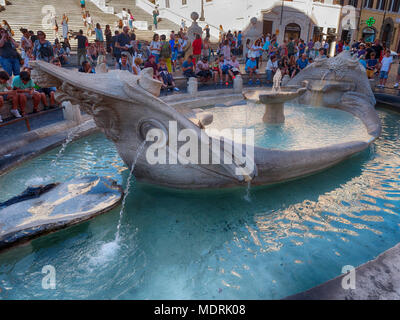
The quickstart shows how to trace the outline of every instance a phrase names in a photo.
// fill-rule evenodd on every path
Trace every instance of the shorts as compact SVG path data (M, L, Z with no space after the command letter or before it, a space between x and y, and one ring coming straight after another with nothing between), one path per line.
M85 4L81 4L81 8L85 8Z
M224 74L228 74L230 69L232 69L228 66L223 66L222 69L222 73Z
M37 91L43 93L44 93L48 96L50 96L51 92L55 92L57 91L56 87L50 87L48 88L42 88Z
M386 71L380 71L380 77L378 78L383 79L387 79L388 77L388 72Z
M373 78L375 72L376 71L367 69L366 71L368 79L369 78Z

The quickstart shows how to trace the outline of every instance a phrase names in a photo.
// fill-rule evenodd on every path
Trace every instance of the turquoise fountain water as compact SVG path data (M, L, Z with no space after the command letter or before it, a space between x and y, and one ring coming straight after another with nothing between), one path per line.
M249 191L250 203L243 198L244 188L224 190L180 191L133 183L122 215L118 250L103 245L114 241L121 207L78 226L39 238L26 245L0 253L0 299L80 299L257 299L280 298L308 289L340 274L344 265L356 266L369 260L400 241L399 229L400 225L400 115L389 111L379 111L383 127L382 135L369 149L338 165L317 175L270 187L252 187ZM65 180L78 175L96 174L110 177L125 185L129 171L120 159L112 143L99 134L69 144L54 168L48 165L57 157L59 148L45 154L0 177L1 192L0 202L24 190L27 185ZM57 290L46 290L41 287L43 275L41 271L46 264L56 268Z

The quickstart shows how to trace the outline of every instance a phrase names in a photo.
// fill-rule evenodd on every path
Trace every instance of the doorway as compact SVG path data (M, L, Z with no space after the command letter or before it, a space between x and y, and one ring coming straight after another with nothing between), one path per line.
M269 33L271 35L273 34L272 30L273 22L274 21L264 20L263 21L263 34L266 35Z
M290 24L286 25L285 30L284 39L288 41L292 38L295 40L300 38L301 29L299 25L295 23L288 23Z

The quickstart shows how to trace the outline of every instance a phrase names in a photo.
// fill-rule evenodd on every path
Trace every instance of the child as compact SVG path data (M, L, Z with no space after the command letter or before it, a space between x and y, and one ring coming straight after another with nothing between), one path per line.
M3 71L0 71L0 110L4 105L4 101L11 100L12 100L12 108L11 112L16 118L20 118L21 116L17 108L18 106L18 97L16 92L12 90L11 86L8 83L8 82L10 78L7 72ZM0 123L3 122L1 115L0 116Z
M22 114L23 116L25 113L25 109L27 101L30 97L33 101L33 112L35 113L39 112L38 106L41 100L47 109L47 103L45 94L42 94L36 91L35 90L35 85L33 81L29 72L27 71L22 71L19 76L15 76L12 82L12 86L14 90L18 93L19 101Z
M380 77L380 84L376 87L384 88L385 85L387 81L388 75L390 71L391 67L392 62L393 64L393 59L390 54L391 53L389 49L388 50L387 49L384 57L383 57L381 62Z
M212 65L212 69L214 81L215 84L217 84L217 79L219 75L220 78L220 83L222 83L222 71L219 66L219 59L220 58L216 57L213 64Z
M162 86L163 88L167 88L172 86L174 91L179 91L179 90L176 86L172 75L168 70L168 69L165 58L160 58L160 61L158 71L162 79L163 84Z
M371 52L370 55L370 60L369 58L366 62L367 67L366 68L367 75L369 79L373 78L375 73L377 69L378 61L376 58L376 54L375 52Z
M251 56L249 60L246 63L245 67L245 71L249 74L249 78L250 78L248 83L251 85L253 84L254 76L258 77L257 74L257 64L256 60L254 56ZM259 83L259 79L257 79L257 83Z

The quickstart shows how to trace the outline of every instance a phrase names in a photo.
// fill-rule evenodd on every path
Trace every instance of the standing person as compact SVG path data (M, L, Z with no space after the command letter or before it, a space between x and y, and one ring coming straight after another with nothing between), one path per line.
M310 37L309 43L308 41L307 46L307 52L308 56L313 56L314 52L313 47L314 47L314 43Z
M126 8L123 8L121 14L123 22L124 27L125 26L128 26L129 15L127 11L126 12Z
M159 13L158 8L156 5L155 9L152 14L153 16L153 23L155 27L156 30L157 28L158 23L158 19Z
M253 45L252 47L253 55L255 56L257 65L257 69L259 69L261 67L262 63L262 58L263 50L261 44L261 39L257 39ZM276 48L275 48L276 50L278 49Z
M278 68L278 63L277 58L274 54L273 56L271 56L267 63L266 70L267 84L271 84L273 79L273 77Z
M63 14L62 23L62 29L63 39L68 39L69 26L68 25L69 20L67 14L65 13Z
M178 54L177 59L181 68L182 65L184 60L185 54L184 48L187 46L187 42L182 35L179 35L179 41L178 39L179 44L178 49Z
M106 40L106 47L107 53L111 53L111 46L112 36L112 32L110 28L110 25L106 25L104 33Z
M204 37L209 38L210 38L210 28L208 24L207 24L203 30L204 32L205 30L206 36Z
M314 56L317 57L318 57L319 51L321 48L321 43L318 39L314 44Z
M126 26L124 27L123 28L123 32L117 36L115 44L114 54L116 59L116 62L118 62L121 57L121 52L124 51L129 51L129 48L131 40L130 37L129 32L129 28L130 27Z
M240 31L242 30L238 31L237 42L239 49L242 44L242 31Z
M380 76L380 83L378 86L378 87L383 88L385 87L387 80L391 68L392 62L393 64L393 59L390 54L390 50L388 48L385 53L385 55L382 59L381 63Z
M198 34L196 34L195 39L192 44L193 52L193 56L194 64L196 64L199 60L201 56L202 46L202 40L200 35Z
M130 9L128 9L128 20L130 29L133 30L133 22L135 19L134 20L133 14L132 14Z
M37 32L38 38L39 39L35 41L33 49L33 56L35 60L39 60L47 62L50 62L51 60L54 56L53 48L50 42L46 40L46 35L43 31L39 31Z
M221 49L221 54L225 56L223 57L227 60L230 60L231 56L231 48L229 44L229 40L225 40L224 43L224 44Z
M183 30L184 32L186 28L186 23L184 19L181 19L181 27Z
M175 72L177 68L177 62L179 54L180 50L181 51L180 47L179 36L177 33L174 37L175 38L170 40L173 40L171 50L172 48L172 55L173 71Z
M86 1L84 0L80 0L81 11L84 12L86 11Z
M54 37L57 38L59 37L58 30L59 32L59 29L56 16L53 14L52 13L52 18L51 18L53 26L54 33Z
M289 58L293 55L295 54L295 45L293 39L294 38L290 38L290 40L288 44L287 45L288 56Z
M168 70L168 72L172 72L171 58L172 54L171 46L169 42L167 41L166 40L166 35L162 34L160 38L161 40L160 59L163 58L167 66Z
M116 30L115 29L114 36L112 36L110 45L111 49L112 57L113 55L114 59L116 59L115 46L115 44L117 40L119 33L119 32L120 31Z
M210 62L211 49L209 39L209 37L207 37L204 39L202 51L202 55L203 57L207 57L207 61Z
M251 48L251 44L250 39L247 39L246 44L246 64L247 62L250 58L252 54Z
M300 38L298 47L299 51L299 57L301 57L305 52L306 46L303 40L301 39Z
M219 41L221 44L222 40L224 31L223 28L223 27L221 24L219 27Z
M155 58L155 62L157 63L159 62L159 58L161 49L161 43L159 40L159 35L154 33L152 42L150 44L150 49L151 53Z
M380 62L383 54L384 54L384 50L382 45L380 43L379 39L377 39L374 41L374 45L372 47L376 54L376 57Z
M31 40L30 39L30 35L27 29L21 28L20 31L21 32L23 36L22 35L20 43L21 49L21 53L23 59L24 57L25 52L33 47L33 44Z
M104 39L103 32L99 23L96 24L95 32L96 38L96 42L104 43Z
M88 41L87 37L83 35L83 30L81 29L75 39L78 40L77 53L77 64L80 65L81 65L82 62L86 60L86 46L88 42ZM82 59L83 57L83 61Z
M93 34L93 22L91 16L89 12L88 11L86 15L87 31L87 35L90 36Z

